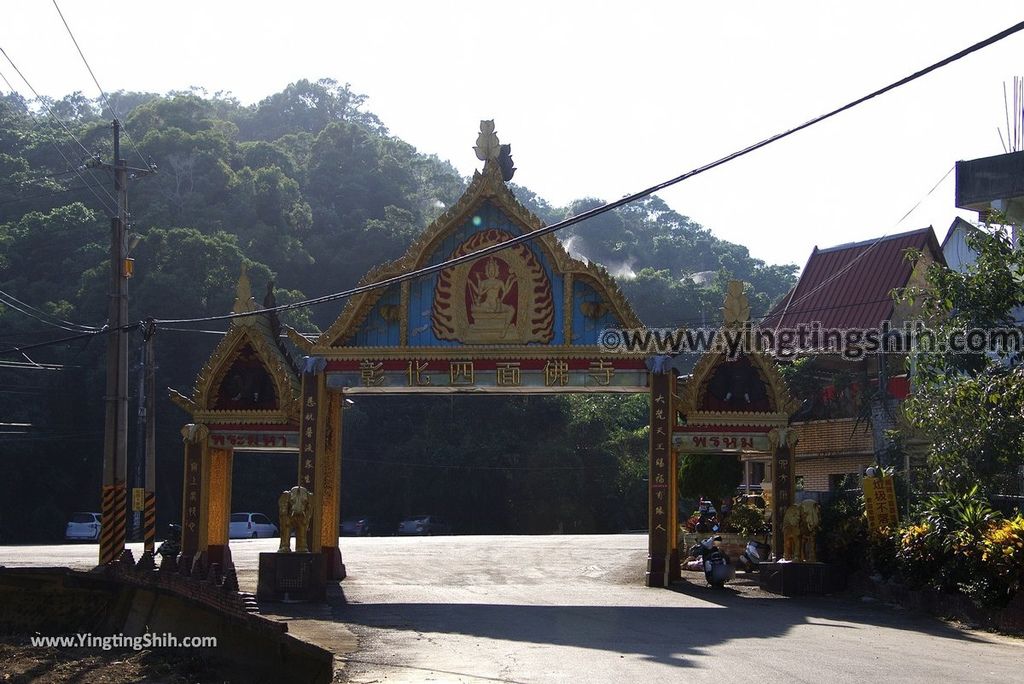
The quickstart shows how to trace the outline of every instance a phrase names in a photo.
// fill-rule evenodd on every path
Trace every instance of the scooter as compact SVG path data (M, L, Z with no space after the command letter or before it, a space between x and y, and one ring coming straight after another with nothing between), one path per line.
M769 544L756 541L757 540L749 540L744 551L738 560L738 564L742 570L749 573L758 569L758 564L762 562L767 562L771 552L771 548Z
M727 555L720 548L721 536L715 535L705 539L690 549L690 555L701 560L702 565L707 583L714 588L722 588L726 582L734 578L735 574L735 569Z
M173 557L177 556L180 552L181 534L181 526L173 523L168 525L167 532L165 539L156 550L156 554L162 557L168 556Z

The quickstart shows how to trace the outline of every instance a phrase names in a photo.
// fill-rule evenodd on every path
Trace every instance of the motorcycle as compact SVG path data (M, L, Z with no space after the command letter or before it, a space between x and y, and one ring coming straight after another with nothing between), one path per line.
M714 588L722 588L724 584L735 576L735 569L727 555L720 548L721 536L715 535L705 539L690 549L690 555L700 560L708 584Z
M156 550L155 554L164 557L175 557L180 553L181 533L181 526L178 524L168 524L167 533L164 540Z
M749 573L758 569L758 564L762 562L767 562L771 552L771 548L769 544L756 541L757 540L749 540L744 551L738 560L738 564L742 570Z

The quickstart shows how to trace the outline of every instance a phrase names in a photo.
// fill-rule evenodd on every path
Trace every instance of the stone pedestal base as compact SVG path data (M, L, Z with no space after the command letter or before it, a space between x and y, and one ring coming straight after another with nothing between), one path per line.
M830 593L839 589L840 578L832 567L823 563L781 562L764 562L758 564L760 587L766 591L787 596L818 595Z
M338 547L328 547L326 546L322 548L322 553L324 557L326 577L329 580L341 580L345 579L347 572L342 559L342 555Z
M259 553L257 600L277 602L322 602L326 600L325 561L321 553Z
M668 560L665 556L649 553L647 563L647 568L645 576L645 583L647 587L666 587L666 565Z

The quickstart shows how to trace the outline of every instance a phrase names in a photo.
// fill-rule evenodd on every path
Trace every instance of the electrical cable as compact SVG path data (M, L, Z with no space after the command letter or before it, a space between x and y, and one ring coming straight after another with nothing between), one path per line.
M95 154L88 150L61 119L54 114L51 107L38 93L2 47L0 47L0 52L11 65L22 80L32 92L38 102L42 104L48 113L79 146L85 153L87 158L94 158ZM116 208L117 200L99 181L93 173L86 167L91 177L113 203ZM90 185L90 189L107 211L114 215L117 211L112 211L103 199ZM75 167L63 152L54 143L55 147L71 168ZM76 167L76 172L84 183L89 184ZM8 86L13 90L13 86L4 78Z
M24 311L18 310L46 324L57 327L62 327L66 330L77 332L96 331L102 329L97 326L89 326L68 321L55 316L22 301L7 292L0 290L0 301L7 304L13 308L17 308L10 304L6 300L12 301L43 316L55 319L62 325L58 326L50 321L45 320Z
M24 352L39 348L43 348L81 339L90 338L97 335L109 334L115 330L111 328L105 328L101 330L81 333L79 334L38 343L5 349L0 349L0 355L11 353L16 353L23 354Z
M0 206L3 206L36 199L42 199L84 190L92 190L91 186L87 185L81 185L59 190L55 190L45 193L34 195L19 197L7 200L0 201Z
M779 322L776 326L776 332L784 321L789 312L789 307L807 299L847 272L864 257L889 236L891 231L897 227L934 192L955 168L955 165L950 167L938 182L901 217L891 229L876 239L864 250L842 268L794 301L787 303L779 318Z
M122 118L117 111L110 103L103 88L100 85L79 44L65 18L56 0L52 0L53 4L76 48L92 79L100 93L102 101L121 124L122 131L132 147L142 160L143 164L146 168L151 168L151 164L145 158L132 139L124 125Z
M452 259L336 293L254 312L246 312L199 318L155 320L156 324L180 324L234 319L263 312L292 310L350 297L379 288L386 287L434 273L441 270L477 259L576 224L651 195L657 192L758 150L922 77L1016 33L1024 29L1024 20L933 64L848 103L785 131L776 134L668 180L558 222Z
M55 179L60 176L76 173L74 169L69 169L65 171L41 174L36 175L19 181L14 181L6 183L0 183L0 189L9 187L20 186L40 180L51 179Z

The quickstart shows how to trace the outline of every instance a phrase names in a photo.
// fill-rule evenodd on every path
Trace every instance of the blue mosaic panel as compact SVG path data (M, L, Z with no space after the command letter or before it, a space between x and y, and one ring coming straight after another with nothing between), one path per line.
M400 311L400 289L399 285L392 285L375 305L366 319L360 326L358 331L352 340L348 342L345 346L372 347L384 346L389 347L399 346L400 341L400 328L397 316ZM385 311L392 320L386 320Z
M500 230L515 236L523 234L524 230L498 207L489 201L484 201L469 219L442 240L423 265L440 263L449 258L456 249L474 233L492 229ZM409 345L423 347L448 347L463 346L460 342L439 339L434 335L431 324L431 313L438 274L433 274L411 282L409 306ZM554 308L554 335L548 345L564 345L563 316L563 281L560 275L556 275L549 259L542 248L533 241L526 244L542 266L550 282ZM538 342L526 346L546 346Z
M583 315L581 305L585 302L601 303L603 299L596 289L588 283L577 277L574 281L573 304L572 345L597 345L600 332L606 328L621 327L622 323L610 309L597 319L591 318Z

